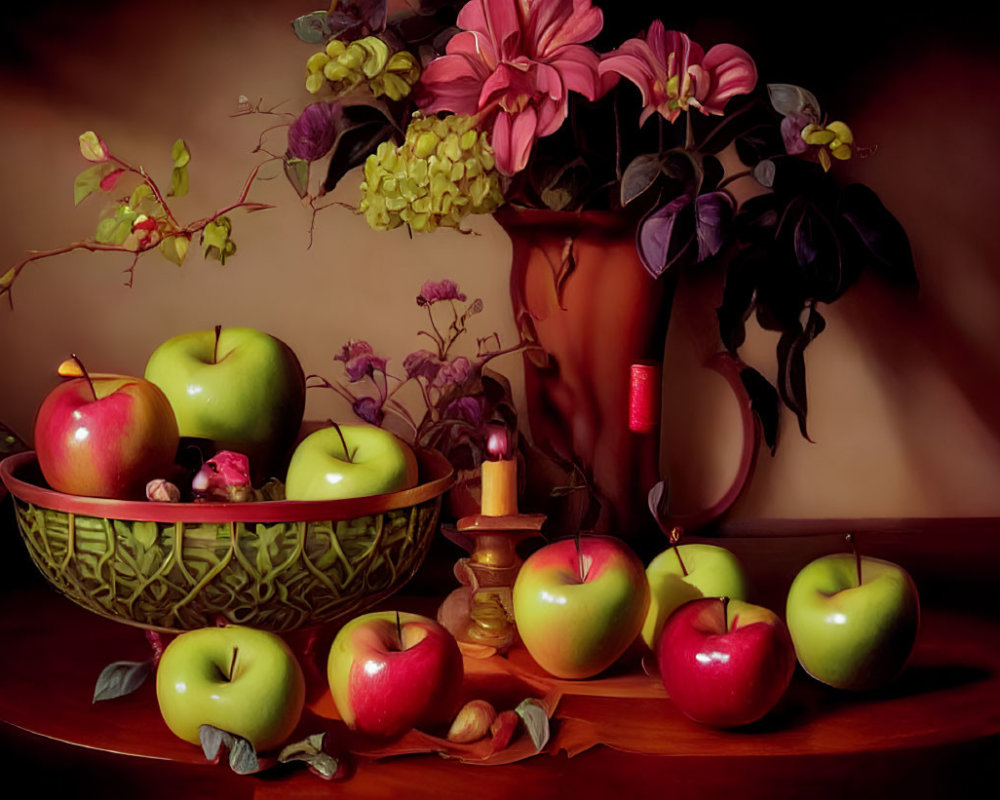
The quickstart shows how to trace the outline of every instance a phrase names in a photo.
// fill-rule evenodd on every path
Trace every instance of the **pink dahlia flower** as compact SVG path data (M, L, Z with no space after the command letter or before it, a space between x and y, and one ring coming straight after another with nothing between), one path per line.
M744 50L734 45L722 44L712 47L707 53L686 35L676 31L666 31L661 20L655 20L651 25L644 40L635 38L629 40L616 50L603 57L598 70L603 78L620 75L630 80L640 89L644 106L640 119L640 125L656 111L672 123L683 110L693 107L707 114L721 115L728 100L734 95L751 93L758 79L755 63Z
M445 54L430 63L421 77L418 101L426 114L447 111L468 116L479 115L481 127L492 128L491 141L498 171L509 176L525 168L535 140L557 131L568 115L568 91L577 91L593 101L600 94L599 56L584 44L599 33L603 25L603 13L588 0L471 0L460 11L456 22L462 30L450 39Z

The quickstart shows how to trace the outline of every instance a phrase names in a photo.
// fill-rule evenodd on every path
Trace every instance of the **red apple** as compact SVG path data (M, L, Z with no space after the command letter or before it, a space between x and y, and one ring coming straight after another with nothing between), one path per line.
M327 672L333 699L340 715L349 728L376 736L389 738L399 736L412 728L449 722L457 709L463 677L463 660L456 641L448 631L432 619L415 614L385 611L365 614L350 621L338 632L331 646Z
M168 475L175 458L179 440L176 419L167 398L157 386L141 378L105 374L90 376L67 379L50 392L39 407L34 428L34 441L39 465L46 480L52 488L70 494L125 499L142 499L147 481Z
M768 609L737 600L728 601L724 598L702 598L685 603L667 619L659 642L657 654L662 680L669 696L679 710L694 721L715 727L726 728L748 724L761 718L775 706L789 686L796 663L794 649L787 628L778 616Z
M623 541L612 536L581 536L579 540L567 539L554 542L539 549L526 560L519 571L513 590L513 607L518 632L528 652L541 667L556 677L574 679L591 677L605 670L620 658L640 633L650 602L650 590L642 563Z

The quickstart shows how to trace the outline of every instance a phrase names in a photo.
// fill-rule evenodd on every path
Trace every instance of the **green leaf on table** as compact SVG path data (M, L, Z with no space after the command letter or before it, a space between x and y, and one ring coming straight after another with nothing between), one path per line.
M252 744L244 738L209 725L201 725L199 729L199 736L206 759L215 762L220 756L223 748L228 751L228 762L231 769L236 773L242 775L250 774L260 771L261 766L255 750Z
M287 763L299 761L303 762L315 773L324 779L331 780L336 776L340 768L339 760L325 752L323 747L326 733L318 733L310 736L305 740L287 745L281 751L278 757L279 763Z
M117 698L131 693L138 689L147 679L152 671L152 661L137 662L125 661L118 661L110 664L103 669L96 682L93 698L93 703Z
M549 741L550 727L548 715L540 702L534 698L526 698L515 708L515 712L520 716L537 751L543 750Z

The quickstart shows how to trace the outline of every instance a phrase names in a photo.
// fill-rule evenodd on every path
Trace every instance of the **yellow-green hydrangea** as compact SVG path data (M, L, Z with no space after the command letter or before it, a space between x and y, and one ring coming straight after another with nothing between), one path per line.
M458 228L462 219L469 214L493 213L503 202L499 174L495 168L494 154L485 133L476 129L470 117L451 115L442 119L415 115L408 127L404 143L399 147L384 141L365 163L360 209L372 229L387 230L406 224L414 231L431 231L441 226Z
M407 50L391 54L387 44L377 36L367 36L353 41L331 40L323 50L313 53L307 61L306 89L314 95L328 86L335 95L345 94L366 81L376 97L385 95L396 101L408 94L420 75L420 69L415 58Z

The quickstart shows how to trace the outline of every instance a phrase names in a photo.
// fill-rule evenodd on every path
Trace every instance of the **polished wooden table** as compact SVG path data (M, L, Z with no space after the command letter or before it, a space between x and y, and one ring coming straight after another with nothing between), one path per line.
M1000 750L1000 620L987 601L993 588L980 585L995 572L1000 523L966 523L945 539L949 556L935 555L945 523L917 524L912 530L884 522L871 525L870 551L910 555L923 602L922 628L912 660L898 681L883 691L862 695L835 692L798 673L782 703L765 720L741 731L716 731L688 722L653 684L634 697L613 687L643 685L636 665L627 663L606 679L595 696L592 683L548 685L560 695L553 719L553 751L503 766L472 766L429 755L355 760L349 779L326 783L300 767L281 766L255 776L237 777L224 766L205 763L199 749L173 738L160 719L151 683L127 698L92 705L92 687L101 668L112 660L147 658L149 650L141 631L92 615L57 594L36 576L11 525L1 523L4 588L0 598L0 757L10 786L24 779L35 796L187 798L196 797L296 798L321 797L586 797L664 795L674 798L732 795L751 798L812 797L945 797L968 791L995 796ZM829 551L831 533L813 525L778 527L776 536L746 529L730 530L732 548L770 554L770 568L781 575L816 551ZM764 570L761 576L777 597L786 587ZM414 589L441 579L432 564ZM309 712L303 725L338 725ZM313 686L312 708L323 707L323 686ZM427 597L396 598L399 605L427 603ZM792 536L803 528L809 537Z

